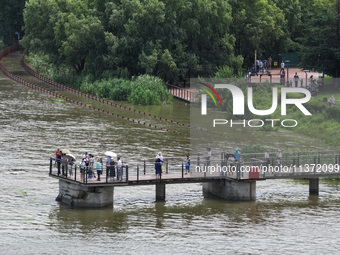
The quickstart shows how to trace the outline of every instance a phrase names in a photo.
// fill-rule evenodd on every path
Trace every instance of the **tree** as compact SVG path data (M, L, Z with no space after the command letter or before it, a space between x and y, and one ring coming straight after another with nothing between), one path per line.
M241 1L235 0L231 0L233 22L231 28L236 39L235 48L235 54L243 56L247 65L251 65L253 62L255 49L257 52L259 57L267 57L273 53L279 51L277 43L283 38L284 34L283 28L286 24L282 10L277 7L271 0L257 0L259 1L247 0Z
M59 44L55 40L54 31L54 27L58 19L59 8L55 0L31 0L26 2L26 4L23 15L25 24L24 27L25 35L22 41L23 46L30 52L41 52L48 55L53 56L54 59L58 60L58 52Z
M306 19L304 25L303 35L299 39L301 43L301 49L300 53L302 60L302 66L306 68L314 68L319 71L335 77L340 77L340 7L339 0L334 1L328 0L322 0L318 1L314 1L313 6L306 15Z
M24 23L23 18L23 11L25 3L25 0L1 0L0 3L0 41L4 40L8 43L10 39L15 40L13 39L17 39L17 35L14 33L19 32L22 38L22 31L21 27L22 27Z
M60 40L61 46L59 49L60 57L63 58L66 64L73 67L77 73L81 73L86 67L88 72L89 73L95 73L99 74L103 71L102 62L102 56L105 50L104 44L105 42L105 35L101 23L97 17L87 16L83 14L78 17L73 13L62 13L60 19L57 23L55 28L56 34L56 40Z

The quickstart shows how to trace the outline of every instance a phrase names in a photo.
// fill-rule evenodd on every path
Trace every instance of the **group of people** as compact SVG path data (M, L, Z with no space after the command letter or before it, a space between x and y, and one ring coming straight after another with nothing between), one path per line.
M156 178L161 178L161 175L163 171L164 167L164 158L161 152L158 152L155 159L155 170ZM186 174L190 173L190 164L191 164L189 155L186 156L185 171L185 175L188 175Z
M75 158L72 157L63 152L62 150L58 149L57 149L56 153L55 162L57 165L58 171L58 175L63 174L61 175L66 176L68 175L73 176L73 166L75 162Z
M270 56L267 61L266 59L264 60L256 60L257 70L260 72L266 72L267 69L271 69L272 63L272 59Z
M79 164L80 170L80 176L81 180L85 180L85 174L89 174L87 176L88 179L97 178L97 182L101 180L100 177L103 172L103 165L102 158L95 159L94 155L85 152L82 158L80 165ZM67 154L63 153L59 148L56 152L56 162L58 170L58 175L62 174L64 176L73 176L73 166L76 160L74 156ZM110 178L115 178L119 181L122 181L123 177L122 164L120 157L118 157L116 162L113 157L107 157L106 162L106 166L107 172ZM117 176L115 170L117 166Z
M88 179L97 178L98 181L100 181L100 177L102 174L102 162L101 158L96 158L98 159L96 161L95 159L94 155L90 154L87 152L85 152L84 156L83 154L82 160L80 164L80 170L81 178L83 181L86 172L88 175ZM97 172L97 176L96 178L96 174ZM96 164L95 165L95 160L96 162Z
M278 151L276 154L276 161L277 165L281 165L282 163L282 152L283 151L279 150ZM270 157L270 153L268 149L265 153L265 157L266 163L267 166L271 164Z
M123 176L122 163L120 157L117 157L117 161L115 161L114 157L108 156L107 155L106 162L106 168L108 175L110 178L111 179L116 179L117 181L121 181L123 180ZM117 172L116 174L116 170L117 168Z

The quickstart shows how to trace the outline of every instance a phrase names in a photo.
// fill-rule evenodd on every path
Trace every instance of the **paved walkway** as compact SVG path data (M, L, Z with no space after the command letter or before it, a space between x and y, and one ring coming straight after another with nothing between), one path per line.
M306 87L306 73L307 75L307 80L309 79L311 75L313 75L313 79L318 79L321 74L317 72L304 72L303 69L298 68L294 67L295 68L285 68L285 75L286 73L285 82L286 85L287 81L287 74L288 76L288 80L294 84L294 76L296 72L299 78L298 87L301 87L301 81L303 87ZM261 78L261 83L262 82L270 82L270 76L266 75L265 74L267 73L263 73L259 72L257 76L252 76L251 78L251 82L254 83L259 83ZM280 83L280 68L274 68L270 70L268 70L272 75L272 83ZM261 76L261 74L264 74L262 77Z

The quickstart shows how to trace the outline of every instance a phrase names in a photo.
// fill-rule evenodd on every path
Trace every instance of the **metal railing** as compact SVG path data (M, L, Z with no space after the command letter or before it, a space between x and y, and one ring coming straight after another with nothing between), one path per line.
M182 88L174 85L168 84L166 84L169 93L170 93L174 96L181 99L189 102L193 102L195 101L195 97L196 93L185 88Z
M50 161L50 175L56 176L87 184L90 183L121 183L145 181L160 179L184 179L197 178L202 181L209 178L225 178L239 180L261 179L274 178L301 178L329 176L340 176L340 151L325 151L321 152L307 152L283 153L280 159L272 156L265 160L264 153L254 153L242 154L240 160L236 161L232 159L228 153L221 153L221 159L208 159L200 155L191 159L189 172L186 168L186 161L184 157L165 158L162 164L162 171L156 175L155 164L155 159L147 159L139 161L132 161L127 164L123 163L121 180L117 180L117 168L103 166L100 182L94 177L97 173L95 165L82 167L78 164L72 164L51 158Z

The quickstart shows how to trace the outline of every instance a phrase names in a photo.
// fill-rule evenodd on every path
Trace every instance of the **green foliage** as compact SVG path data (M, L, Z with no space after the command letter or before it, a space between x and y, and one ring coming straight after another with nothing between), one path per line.
M127 101L129 94L130 96L131 90L132 85L131 87L132 82L128 80L120 79L113 79L97 81L93 82L93 83L85 79L82 83L81 87L81 91L94 95L98 97L105 98L116 101Z
M152 105L165 103L169 103L171 101L172 97L168 92L165 87L164 82L159 78L153 76L147 75L143 75L131 80L113 78L106 80L91 82L85 79L82 84L80 89L84 92L94 95L98 97L105 98L116 101L128 101L133 104Z
M230 32L230 25L232 21L231 8L227 1L221 0L208 1L204 0L175 1L163 0L142 0L119 1L108 0L105 4L101 1L37 0L28 0L24 13L26 35L23 43L27 50L34 53L42 52L49 55L57 65L66 65L74 70L79 74L92 74L99 78L108 70L118 77L131 76L137 76L144 73L159 77L166 81L174 82L198 75L212 75L218 67L227 66L234 68L234 73L238 75L240 58L233 55L234 36Z
M335 77L340 77L340 46L339 42L340 34L339 26L340 18L339 11L340 13L340 5L339 0L332 1L326 0L322 0L316 1L316 0L310 3L311 8L305 13L306 19L303 28L303 33L298 40L301 44L301 50L300 54L302 59L302 66L306 68L314 68L319 71Z
M242 71L243 58L242 56L238 56L238 57L233 58L231 62L231 67L229 66L222 66L217 68L217 71L214 76L216 78L240 78L243 76Z
M3 50L5 47L5 45L2 38L0 38L0 50Z
M156 77L148 75L142 75L133 80L132 85L132 90L130 96L128 97L128 101L134 104L149 105L159 104L164 103L169 103L173 97L167 91L163 81Z
M242 148L241 152L242 154L247 153L254 153L265 152L266 150L267 149L258 145L253 145L255 146L246 146Z
M9 45L16 41L18 37L17 36L16 32L20 32L20 40L22 36L22 27L24 23L23 18L23 11L25 4L25 0L1 0L0 3L0 49L4 47L4 44Z
M235 54L243 56L248 64L252 64L255 50L257 50L258 56L260 58L268 58L271 54L275 52L275 48L278 48L280 42L285 35L283 30L286 25L285 17L281 9L280 9L270 0L259 0L255 1L251 0L240 1L236 0L231 0L230 3L232 7L232 13L233 21L231 25L231 30L236 39L235 48Z
M339 122L340 122L340 106L330 106L332 107L327 107L325 111L325 112L328 117L333 119Z

